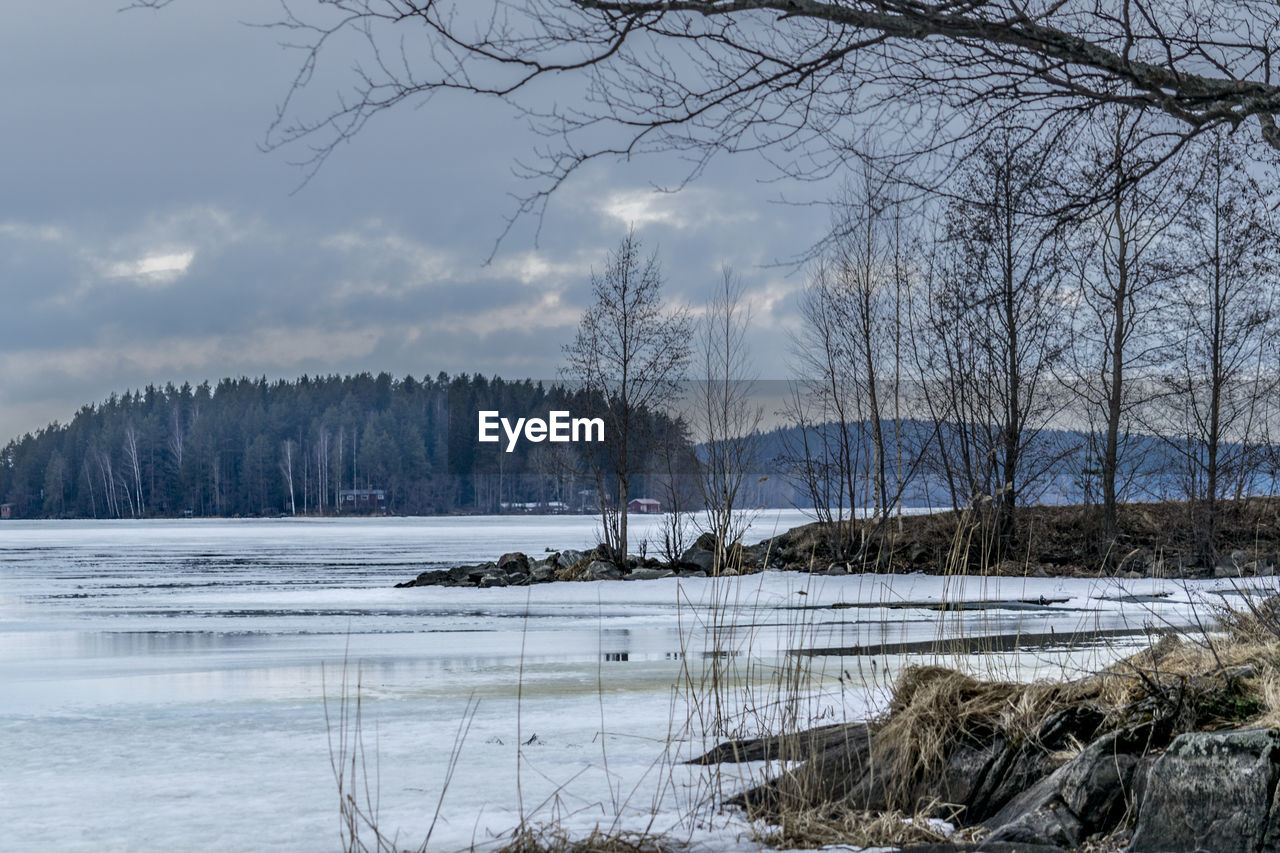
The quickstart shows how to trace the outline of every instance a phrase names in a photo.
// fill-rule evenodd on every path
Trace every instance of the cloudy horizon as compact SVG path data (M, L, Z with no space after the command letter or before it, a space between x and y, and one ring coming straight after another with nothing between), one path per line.
M304 148L264 152L260 145L300 59L279 44L280 33L250 25L265 22L261 6L242 0L219 4L179 3L160 10L122 11L78 0L62 5L20 3L0 36L0 67L15 84L0 97L11 131L0 143L7 167L0 217L0 294L10 321L0 346L5 368L0 383L0 443L73 415L81 406L127 390L248 375L290 380L304 373L481 373L514 379L552 377L589 295L589 277L630 226L661 257L670 301L696 308L711 295L723 264L731 264L744 281L753 316L751 346L761 377L781 378L802 275L788 261L807 250L827 224L823 208L779 202L822 199L822 185L780 186L765 162L746 156L720 159L678 194L654 189L681 174L675 157L595 164L570 179L552 199L543 220L522 219L493 252L517 196L532 188L512 170L541 141L510 108L475 98L440 96L421 109L390 110L372 122L305 184Z

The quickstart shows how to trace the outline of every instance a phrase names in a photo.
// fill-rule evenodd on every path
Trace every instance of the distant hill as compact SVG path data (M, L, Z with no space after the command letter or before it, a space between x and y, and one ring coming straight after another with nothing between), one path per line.
M1038 472L1020 487L1024 503L1074 504L1099 500L1098 465L1091 453L1090 435L1081 431L1045 430L1029 448ZM897 492L899 464L903 471L902 506L912 508L949 507L953 503L937 449L937 440L953 440L955 426L907 419L898 431L892 421L883 422L891 492ZM1189 478L1196 476L1189 462L1205 451L1196 443L1146 434L1127 435L1122 446L1120 479L1123 500L1164 500L1186 497ZM813 507L812 490L799 486L798 460L806 447L805 432L795 426L778 428L759 435L752 483L764 478L767 485L756 486L752 497L763 507ZM1226 465L1233 491L1237 485L1243 494L1275 494L1276 472L1261 464ZM850 434L860 449L860 463L865 466L873 433L869 421L853 425ZM826 423L808 428L808 448L811 453L825 440L834 446L835 423ZM1245 460L1259 456L1256 448L1243 448L1238 444L1226 444L1219 450L1224 461Z

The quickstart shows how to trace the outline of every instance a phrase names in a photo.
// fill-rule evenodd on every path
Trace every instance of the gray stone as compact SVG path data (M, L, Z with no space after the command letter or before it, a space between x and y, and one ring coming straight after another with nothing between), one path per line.
M556 555L556 561L559 568L569 568L575 565L583 559L585 555L582 551L571 549L567 549Z
M524 553L518 552L512 552L502 555L496 562L497 567L504 572L509 573L520 571L527 572L529 568L529 559Z
M477 582L480 576L487 570L487 566L475 565L464 565L451 568L448 572L451 579L457 582L464 583L473 583Z
M698 536L692 546L695 549L710 551L714 551L716 547L717 541L715 535L709 532L705 532Z
M438 570L434 571L428 571L420 573L414 580L398 584L396 588L420 586L445 585L451 583L453 579L449 571L445 570Z
M993 841L1057 845L1070 848L1078 847L1087 836L1114 825L1125 810L1124 793L1129 787L1138 759L1133 753L1133 743L1123 741L1120 733L1112 732L1097 739L1071 760L1012 799L984 824L992 831L988 838Z
M587 569L583 580L617 580L623 577L622 571L616 566L611 563L598 560L594 560L587 565Z
M554 577L555 568L549 563L540 563L532 567L530 577L532 582L537 583L542 583L552 581Z
M1130 850L1136 853L1177 853L1207 850L1223 853L1280 849L1280 828L1268 816L1274 809L1273 799L1280 760L1280 731L1272 729L1184 733L1152 765L1146 779Z
M686 550L681 556L679 562L684 565L697 568L699 570L709 573L714 572L715 560L715 556L711 551L695 547Z
M482 588L501 587L505 587L509 585L508 579L505 575L494 573L483 575L479 580L478 586Z
M626 580L650 580L667 578L674 576L674 572L669 570L653 568L637 568L625 577Z

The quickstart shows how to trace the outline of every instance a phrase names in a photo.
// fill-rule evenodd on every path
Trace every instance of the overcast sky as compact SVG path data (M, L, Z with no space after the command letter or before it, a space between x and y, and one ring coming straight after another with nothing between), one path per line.
M10 0L0 27L0 115L6 131L0 135L0 302L5 320L0 345L0 441L72 416L79 406L134 387L243 375L291 378L306 373L389 371L396 375L475 372L513 377L553 378L589 291L589 274L632 223L647 246L659 248L672 299L700 306L715 285L719 265L732 262L748 285L754 313L753 341L761 376L781 377L800 274L771 264L805 250L826 222L820 209L776 204L781 188L761 160L745 158L719 160L694 186L676 195L654 193L652 183L672 174L671 164L651 159L597 166L571 180L553 200L536 245L531 225L515 230L489 265L484 263L512 205L508 195L528 190L511 169L539 140L503 105L457 96L383 114L298 191L302 150L264 153L258 147L297 67L298 56L279 46L280 34L241 23L267 20L275 5L257 0L183 0L161 11L119 12L110 0ZM333 86L313 94L318 104L332 104ZM821 197L821 188L807 187L788 197Z

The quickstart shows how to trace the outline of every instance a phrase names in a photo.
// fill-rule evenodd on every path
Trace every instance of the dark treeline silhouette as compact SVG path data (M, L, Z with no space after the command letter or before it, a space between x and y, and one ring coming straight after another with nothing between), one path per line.
M67 425L55 424L10 442L0 453L0 497L14 517L60 517L103 518L309 514L331 515L355 511L430 514L531 509L594 510L598 444L521 442L512 453L505 452L506 442L477 442L477 411L497 410L506 418L545 417L551 409L581 413L594 408L584 395L560 385L462 375L421 379L363 373L352 376L301 377L297 380L225 379L215 384L151 386L81 408ZM646 414L652 432L682 453L690 453L681 423ZM657 488L642 472L657 466L640 458L638 489Z

